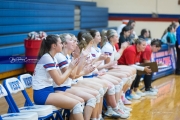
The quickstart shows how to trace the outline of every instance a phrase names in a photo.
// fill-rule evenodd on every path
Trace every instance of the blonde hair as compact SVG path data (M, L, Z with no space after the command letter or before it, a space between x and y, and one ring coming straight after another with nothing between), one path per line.
M105 31L107 30L102 30L101 35L101 44L100 42L101 48L105 45L105 43L109 41L110 43L110 38L114 36L117 32L117 31L113 29L108 29L110 30Z
M113 29L109 29L106 34L107 36L107 38L110 42L110 38L114 36L117 32L117 31Z
M137 46L137 44L141 44L143 41L147 41L145 39L141 38L137 39L134 39L134 42Z
M70 36L73 37L77 37L73 34L69 33Z
M100 44L101 48L105 45L108 40L107 37L106 32L107 34L107 30L102 30L101 35L101 40Z
M78 46L81 52L82 50L82 49L87 47L91 40L93 40L93 37L89 34L91 33L83 33L80 37Z
M62 43L66 43L66 36L71 35L67 33L64 33L59 35L62 42Z

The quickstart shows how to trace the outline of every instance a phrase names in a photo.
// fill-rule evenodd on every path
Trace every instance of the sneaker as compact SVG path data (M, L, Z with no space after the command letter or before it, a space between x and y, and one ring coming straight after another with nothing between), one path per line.
M124 104L120 102L118 102L118 109L119 109L125 113L126 114L130 115L130 112L129 111L124 109Z
M142 97L146 95L146 94L142 92L139 90L138 91L137 89L136 94Z
M158 89L154 88L150 88L151 91L156 92L158 93Z
M123 104L128 105L132 104L133 103L126 98L124 92L121 97Z
M115 118L119 118L121 116L119 114L114 111L113 110L110 106L107 111L105 113L106 116Z
M142 97L136 94L132 94L129 96L133 97L131 98L137 100L141 98Z
M122 108L126 111L132 111L132 109L128 107L125 106L121 100L119 100L118 104L119 108Z
M129 117L129 115L125 113L120 109L116 110L114 110L114 111L121 116L119 117L125 119Z
M156 96L157 94L157 92L154 92L150 90L148 91L143 92L148 96Z
M133 103L127 99L126 100L126 96L123 101L124 105L131 105Z
M131 92L130 90L127 90L125 94L125 96L128 100L132 100L132 96L130 96Z
M140 81L143 81L144 79L145 78L140 78Z
M103 116L100 114L98 119L96 120L105 120L101 117Z
M131 95L129 95L125 97L129 100L132 100L133 99Z

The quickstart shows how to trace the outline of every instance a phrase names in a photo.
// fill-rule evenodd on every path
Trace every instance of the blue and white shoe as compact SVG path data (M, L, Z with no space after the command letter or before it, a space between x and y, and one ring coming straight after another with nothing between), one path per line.
M111 107L108 107L107 112L106 110L105 114L107 117L120 118L120 115L114 111L113 110Z
M141 98L142 97L136 94L131 94L132 98L133 99L137 100Z
M131 91L132 90L127 90L125 94L125 96L128 100L132 100Z

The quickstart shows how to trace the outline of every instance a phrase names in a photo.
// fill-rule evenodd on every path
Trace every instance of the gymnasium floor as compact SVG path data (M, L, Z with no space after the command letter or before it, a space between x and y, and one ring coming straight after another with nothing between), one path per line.
M132 113L131 111L131 116L127 119L130 120L180 120L180 76L172 75L170 75L157 80L153 82L153 86L157 86L155 87L159 89L158 96L148 97L141 98L141 100L134 100L132 105L131 106L133 109ZM0 98L0 114L4 113L6 112L8 108L7 109L8 106L5 101L3 97L1 100ZM19 107L23 105L24 99L23 100L21 94L18 94L14 96L14 97ZM26 91L28 92L28 93L32 100L32 90L30 89ZM104 120L114 120L112 119L108 118Z

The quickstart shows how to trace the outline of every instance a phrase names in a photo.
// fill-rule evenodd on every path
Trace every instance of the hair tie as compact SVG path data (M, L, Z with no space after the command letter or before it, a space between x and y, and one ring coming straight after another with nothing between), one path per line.
M85 41L85 38L81 37L83 38L81 39Z

